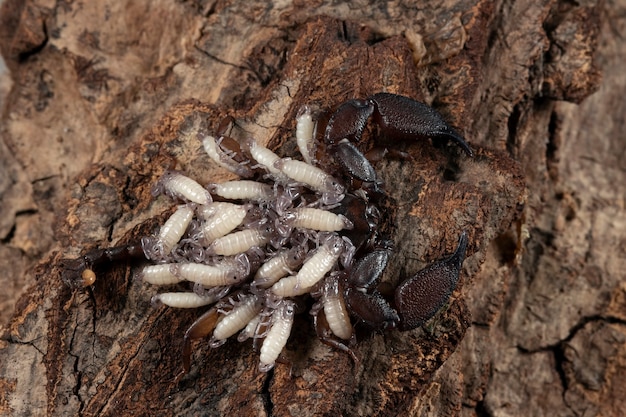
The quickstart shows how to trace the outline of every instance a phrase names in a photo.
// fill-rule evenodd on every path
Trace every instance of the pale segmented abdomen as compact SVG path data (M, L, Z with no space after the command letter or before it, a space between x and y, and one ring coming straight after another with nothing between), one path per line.
M259 369L262 372L266 372L273 368L276 360L282 351L288 340L293 322L295 310L294 302L290 300L282 300L280 306L273 312L272 319L272 323L270 328L261 347Z
M194 263L177 263L170 266L171 273L185 280L198 283L206 287L216 287L233 285L246 278L245 274L229 265L228 267L216 265L217 266Z
M308 106L304 105L300 110L296 118L297 122L296 127L296 140L299 150L302 155L305 162L312 165L315 159L314 157L315 147L314 135L315 123L312 117L311 110Z
M302 264L305 254L305 249L302 247L296 247L288 250L284 250L280 252L260 266L255 275L254 280L254 284L260 288L269 288L280 279L286 276Z
M187 205L180 205L177 209L168 219L161 228L157 237L157 242L164 255L168 255L179 241L187 229L193 217L193 209Z
M255 246L264 246L269 240L268 234L256 229L246 229L244 230L232 233L215 240L208 248L209 252L219 255L229 256L245 252Z
M249 295L241 301L218 322L212 336L211 343L211 347L216 347L222 344L230 337L247 326L250 321L261 311L262 305L256 295Z
M192 292L171 292L165 293L158 294L152 297L152 303L161 303L170 307L179 308L195 308L215 303L216 297L202 296Z
M255 161L264 168L276 178L281 179L286 178L280 170L274 166L274 163L281 158L266 147L259 144L256 140L250 138L245 141L245 144L250 154Z
M239 200L266 201L272 199L273 195L274 195L272 186L268 184L247 180L233 180L220 183L211 184L208 188L210 192L223 198L231 200Z
M292 179L307 185L314 190L321 192L331 192L335 191L340 187L343 193L343 187L341 187L336 179L322 170L314 166L302 161L295 160L288 158L284 158L275 162L275 167Z
M343 247L342 240L337 236L332 236L327 243L320 247L314 255L304 263L297 275L283 278L271 287L271 291L278 296L286 297L290 297L306 293L330 271L336 263Z
M293 227L300 228L305 228L319 231L334 232L352 228L352 223L345 216L336 214L329 211L315 208L304 207L293 209L287 212L284 217L287 223Z
M243 221L248 211L248 207L229 203L218 203L220 204L219 208L215 210L206 210L214 213L206 218L201 227L201 243L204 245L209 245L215 240L228 234L240 225Z
M153 190L153 194L157 194L160 188L165 191L165 193L173 197L199 204L207 204L212 201L212 199L209 192L194 180L176 171L166 171L159 180Z
M182 279L171 272L170 268L173 264L164 264L150 265L143 267L143 268L139 275L140 279L151 284L156 285L169 285L179 283Z
M340 290L339 279L327 279L324 289L322 299L324 314L331 330L334 335L342 339L347 340L351 338L353 333L353 329L343 296Z

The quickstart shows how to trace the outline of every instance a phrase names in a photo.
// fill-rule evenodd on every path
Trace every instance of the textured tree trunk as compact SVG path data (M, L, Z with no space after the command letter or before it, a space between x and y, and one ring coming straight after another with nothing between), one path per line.
M626 2L491 1L389 2L317 2L127 1L69 2L4 0L0 22L0 48L11 74L0 83L2 110L0 153L0 257L7 296L1 294L0 413L10 415L310 415L619 416L626 407L626 142L623 137L626 81L622 68L626 55ZM198 130L215 131L226 115L234 117L238 136L255 138L283 155L296 155L293 139L296 113L304 103L324 110L352 98L363 98L380 91L399 93L432 104L465 136L476 154L471 159L455 148L425 141L400 145L412 158L381 160L375 167L395 201L394 256L383 279L393 284L453 250L462 231L468 231L469 246L460 281L448 305L420 330L362 335L354 349L360 363L318 341L307 313L300 315L285 351L288 362L265 374L257 371L258 355L249 343L232 342L213 350L203 340L194 344L191 373L180 377L183 333L202 312L151 306L150 298L160 290L134 278L142 262L117 262L100 269L93 287L79 288L68 280L67 261L89 250L131 242L154 231L172 209L171 199L151 196L150 186L171 166L206 184L234 177L199 151Z

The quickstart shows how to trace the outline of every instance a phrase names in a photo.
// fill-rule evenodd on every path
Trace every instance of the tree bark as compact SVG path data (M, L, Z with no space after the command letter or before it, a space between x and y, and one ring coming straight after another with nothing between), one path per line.
M1 9L0 48L12 76L2 113L0 250L8 294L3 300L0 349L0 412L10 415L374 415L535 416L618 415L625 409L626 341L626 248L624 102L625 2L441 1L414 6L409 2L285 2L139 1L63 2L6 0ZM167 168L175 167L204 184L234 177L199 152L198 130L215 131L226 115L234 117L238 137L253 137L285 156L297 155L293 139L296 113L304 103L320 110L381 91L399 93L431 104L468 139L476 155L470 159L454 147L426 141L400 145L412 158L381 160L375 167L397 205L394 220L395 253L383 279L393 284L453 250L462 231L468 231L469 246L460 281L448 305L420 330L363 335L354 349L360 360L356 367L345 353L332 350L317 339L308 314L300 315L285 351L289 362L264 375L257 370L258 356L249 343L230 342L213 350L203 341L195 343L191 373L179 378L184 330L203 312L152 307L149 299L160 290L134 278L142 262L120 262L99 270L95 284L85 289L67 284L67 261L89 250L131 242L154 231L172 210L172 200L151 197L150 188Z

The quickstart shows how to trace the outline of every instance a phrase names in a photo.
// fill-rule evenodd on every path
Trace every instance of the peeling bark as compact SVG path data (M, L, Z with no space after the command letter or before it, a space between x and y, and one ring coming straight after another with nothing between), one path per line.
M95 2L4 1L0 18L0 47L13 81L2 113L0 255L10 293L3 301L0 373L0 412L12 415L228 415L543 415L620 415L623 408L626 318L624 186L624 77L620 70L626 51L619 40L625 33L624 2L431 2L418 9L409 3L354 2L350 4L183 1ZM183 332L202 312L155 308L149 302L156 289L133 278L140 263L120 263L99 271L95 286L79 290L63 283L64 262L87 250L133 241L152 232L171 211L172 201L150 196L150 186L172 165L204 184L233 177L200 153L195 133L200 129L214 131L225 116L235 117L238 135L255 137L282 155L294 155L295 116L302 103L323 109L380 91L400 93L432 104L468 139L476 154L470 160L457 149L425 141L401 145L412 160L383 159L375 167L398 206L395 221L396 252L383 278L392 284L453 250L461 231L468 230L470 241L461 279L449 305L420 330L366 335L354 349L361 362L356 369L348 356L318 342L306 313L298 318L286 350L290 362L265 375L257 371L258 354L248 344L231 341L216 350L195 342L192 371L178 380Z

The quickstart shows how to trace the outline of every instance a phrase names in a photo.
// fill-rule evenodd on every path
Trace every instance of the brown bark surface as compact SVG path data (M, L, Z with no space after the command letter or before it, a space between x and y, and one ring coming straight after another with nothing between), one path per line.
M626 2L488 1L391 2L357 1L339 5L332 2L124 1L68 2L4 0L0 17L0 50L10 70L10 82L0 82L2 110L0 152L0 260L6 292L0 296L0 415L247 415L620 416L626 407L626 142L623 137L626 81L622 68L626 53ZM204 184L234 177L201 153L196 136L198 129L214 130L226 115L236 118L236 136L256 138L282 155L296 155L293 139L296 112L305 103L322 109L381 91L400 93L434 105L467 138L476 154L470 159L453 146L435 146L428 141L401 145L411 160L385 159L375 166L398 205L395 218L395 253L384 279L393 284L453 250L461 231L467 230L470 242L460 282L449 304L422 329L404 333L392 331L363 338L354 349L361 362L356 368L348 355L330 349L318 341L306 313L299 317L285 352L290 362L265 375L257 370L258 356L249 344L231 341L216 350L195 342L191 372L179 380L183 333L201 312L152 307L150 299L158 289L133 278L141 264L119 263L100 273L94 287L77 289L63 283L64 259L74 258L86 250L128 242L152 232L172 209L171 199L150 196L150 186L172 165Z

